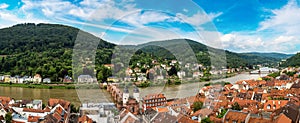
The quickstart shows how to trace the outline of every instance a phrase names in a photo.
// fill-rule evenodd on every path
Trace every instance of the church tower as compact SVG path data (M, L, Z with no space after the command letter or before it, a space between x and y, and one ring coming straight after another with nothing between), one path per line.
M136 99L138 103L139 101L139 89L135 86L133 91L133 95L134 99Z
M127 87L128 86L125 86L123 92L123 105L127 105L126 104L129 98L129 91Z

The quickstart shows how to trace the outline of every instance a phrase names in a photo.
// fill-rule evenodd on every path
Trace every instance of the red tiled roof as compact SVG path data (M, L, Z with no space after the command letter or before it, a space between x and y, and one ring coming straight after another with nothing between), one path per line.
M47 110L36 109L28 108L23 108L23 112L29 112L42 113L47 112ZM50 111L49 110L49 112L50 112Z
M80 123L80 122L83 123L93 123L93 120L87 116L85 115L84 115L80 117L79 116L78 121Z
M178 121L176 122L181 123L199 123L195 120L193 120L186 116L182 115L178 115Z
M11 100L11 98L9 97L0 96L0 102L4 105L8 104Z
M149 94L144 97L143 100L153 99L160 98L165 98L164 94L160 93L158 94Z
M280 108L285 106L289 101L287 100L268 100L264 105L264 111L273 111ZM269 109L267 108L270 107Z
M292 123L292 120L287 117L287 116L282 113L283 114L280 114L276 120L275 119L274 123Z
M70 103L71 102L67 101L60 99L56 99L50 98L48 102L48 105L51 107L53 107L57 105L58 104L60 104L65 110L69 110L68 109L70 105Z
M31 122L38 122L38 121L40 117L36 116L28 116L28 120L26 121Z
M248 114L246 113L235 111L231 111L229 110L224 117L226 123L226 121L229 121L229 123L233 121L241 122L245 122L246 118Z

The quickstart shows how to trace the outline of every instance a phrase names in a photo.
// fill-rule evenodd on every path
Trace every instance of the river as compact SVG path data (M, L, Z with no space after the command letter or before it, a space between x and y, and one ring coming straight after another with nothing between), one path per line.
M50 98L57 98L67 100L71 102L77 106L79 106L81 102L110 102L112 101L108 93L106 90L94 89L79 90L71 89L36 89L28 88L8 87L0 87L0 96L6 96L11 97L17 99L39 99L43 100L43 103L47 104L47 100ZM142 97L150 93L164 93L167 98L180 98L195 95L203 85L205 83L187 83L189 84L184 84L171 86L157 87L159 86L145 88L141 88L140 91L140 97ZM217 82L224 81L233 83L239 80L252 79L256 79L263 75L243 73L232 77L219 80L214 80L210 82ZM131 89L128 91L132 92L132 88L128 88ZM80 94L80 96L77 95Z

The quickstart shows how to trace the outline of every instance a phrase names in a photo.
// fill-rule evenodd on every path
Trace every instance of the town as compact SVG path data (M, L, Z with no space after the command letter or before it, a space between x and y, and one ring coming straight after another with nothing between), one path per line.
M199 89L199 92L193 96L182 98L177 98L167 99L163 93L151 93L141 98L138 86L128 87L120 87L118 83L108 83L106 89L109 92L114 103L83 103L77 112L68 100L54 99L50 98L46 106L41 100L36 99L32 100L20 100L9 97L0 97L0 120L3 122L10 120L16 123L51 122L55 123L66 122L86 122L90 123L97 122L126 123L140 122L153 123L169 122L188 123L195 123L199 122L204 123L250 123L254 122L265 123L299 123L300 117L300 81L300 68L285 68L280 71L272 73L266 76L253 80L241 80L234 83L226 83L222 85L210 83Z

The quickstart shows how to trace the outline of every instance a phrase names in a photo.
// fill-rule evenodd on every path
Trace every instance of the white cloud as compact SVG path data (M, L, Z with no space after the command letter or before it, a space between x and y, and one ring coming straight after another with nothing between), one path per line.
M119 21L121 21L129 24L136 27L140 27L146 24L158 22L168 21L167 20L172 18L172 17L166 14L160 12L154 11L148 11L141 13L140 11L136 11L136 12L127 16L126 16Z
M191 24L195 26L199 26L206 23L211 21L222 14L222 12L216 13L211 13L207 14L203 12L196 12L198 13L191 15L193 16L188 16L181 13L177 13L176 16L186 23L187 23Z
M291 42L291 41L296 39L295 38L294 36L280 36L276 38L272 43L277 44L281 44Z
M9 5L5 3L1 3L3 4L0 4L0 9L5 9L9 7Z
M300 9L295 0L292 0L288 2L288 4L279 9L271 10L271 11L273 15L268 19L260 23L260 26L259 31L266 30L271 30L277 32L281 32L290 35L300 34L299 30L300 28Z
M188 12L188 9L183 9L184 12Z

